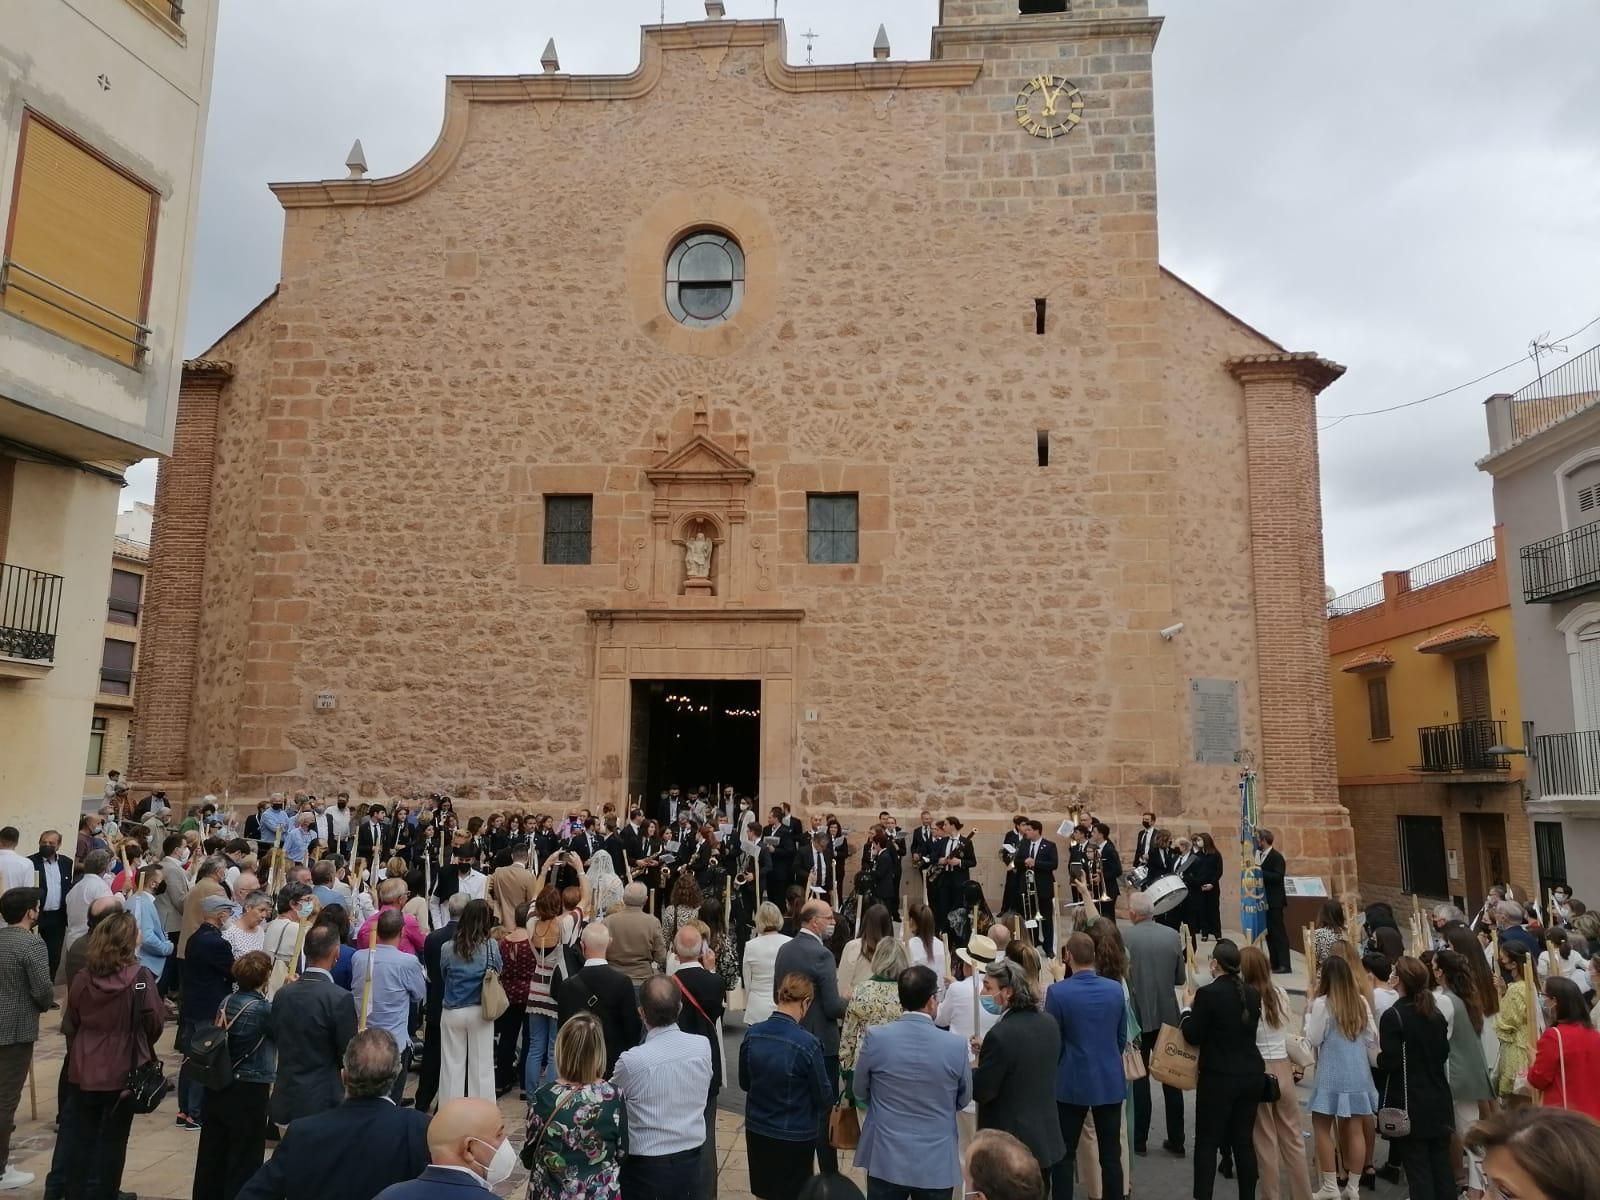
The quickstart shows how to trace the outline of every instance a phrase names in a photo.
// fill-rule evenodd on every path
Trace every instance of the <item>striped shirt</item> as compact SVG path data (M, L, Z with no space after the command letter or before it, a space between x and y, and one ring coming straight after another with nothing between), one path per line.
M621 1054L611 1080L622 1091L626 1107L629 1155L635 1156L664 1156L692 1150L704 1144L704 1109L712 1078L711 1046L705 1037L684 1032L675 1025L647 1030L644 1043Z

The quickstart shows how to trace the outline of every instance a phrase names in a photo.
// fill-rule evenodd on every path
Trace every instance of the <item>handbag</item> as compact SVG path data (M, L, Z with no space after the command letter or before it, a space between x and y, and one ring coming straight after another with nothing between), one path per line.
M830 1146L836 1150L852 1150L857 1148L860 1137L860 1121L858 1111L848 1097L844 1098L830 1110L828 1130Z
M1149 1071L1151 1077L1165 1085L1182 1090L1194 1090L1198 1084L1198 1049L1188 1044L1177 1027L1165 1024L1161 1027L1151 1060Z
M1139 1047L1134 1042L1129 1042L1124 1047L1121 1055L1124 1078L1128 1081L1136 1081L1146 1078L1148 1071Z
M482 1015L485 1021L494 1022L509 1009L510 1003L500 978L500 973L492 968L486 968L483 977L480 1003Z
M139 979L130 989L130 1064L122 1099L130 1100L135 1114L150 1114L158 1108L172 1088L163 1071L160 1058L153 1053L150 1060L142 1064L138 1062L138 1038L137 1033L140 993L146 990L147 984Z
M745 1011L747 1007L747 991L742 985L731 990L727 995L725 1002L725 1009L729 1011Z
M1280 1082L1275 1074L1267 1071L1263 1077L1263 1084L1259 1100L1259 1104L1276 1104L1281 1098L1282 1092Z
M1411 1123L1407 1107L1408 1089L1406 1048L1402 1042L1402 1107L1396 1108L1388 1105L1380 1107L1376 1120L1377 1133L1390 1140L1411 1136ZM1386 1093L1392 1083L1392 1075L1385 1083Z
M571 1087L553 1107L550 1115L541 1127L537 1137L530 1142L525 1143L520 1155L521 1164L531 1172L536 1168L538 1152L550 1127L554 1124L556 1117L565 1105L582 1089L578 1087Z
M208 1089L218 1091L227 1089L234 1081L234 1073L238 1065L258 1048L265 1039L265 1032L252 1049L235 1062L231 1056L229 1042L232 1024L260 1001L251 1000L242 1006L231 1021L226 1018L226 998L222 1003L212 1026L195 1031L189 1039L185 1054L185 1066L189 1069L191 1077Z
M1302 1070L1308 1069L1315 1064L1315 1053L1308 1040L1302 1035L1291 1035L1286 1038L1286 1048L1287 1056L1293 1065Z

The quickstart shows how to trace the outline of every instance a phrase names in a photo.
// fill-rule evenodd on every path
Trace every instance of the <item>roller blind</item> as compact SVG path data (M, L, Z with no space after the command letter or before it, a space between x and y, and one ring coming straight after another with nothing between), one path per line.
M4 309L128 365L137 363L139 326L146 315L145 278L153 238L154 192L119 172L47 124L29 115L25 121L13 225L6 253L12 264L6 278ZM88 305L68 292L94 302Z

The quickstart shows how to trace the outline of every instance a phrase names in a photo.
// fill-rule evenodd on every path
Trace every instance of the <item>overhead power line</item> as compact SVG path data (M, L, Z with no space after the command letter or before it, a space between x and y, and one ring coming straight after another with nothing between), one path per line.
M1472 379L1435 393L1410 401L1388 406L1333 416L1325 425L1319 427L1318 433L1326 432L1349 419L1379 415L1411 408L1449 395L1476 385L1506 371L1527 363L1532 355L1524 355L1515 360ZM1599 315L1577 329L1556 341L1568 342L1600 322Z

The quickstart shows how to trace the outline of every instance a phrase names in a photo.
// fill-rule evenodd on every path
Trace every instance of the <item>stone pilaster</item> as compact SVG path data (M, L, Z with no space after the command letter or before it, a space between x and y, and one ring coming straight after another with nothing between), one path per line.
M1264 823L1273 828L1294 874L1323 876L1336 897L1356 888L1354 841L1346 810L1339 804L1327 646L1324 567L1315 402L1319 393L1343 374L1344 368L1308 352L1248 356L1229 360L1228 369L1243 386L1246 410L1252 571L1254 584L1262 742L1258 764Z
M129 774L140 786L165 787L174 801L185 795L191 708L195 693L197 651L210 521L221 391L232 375L232 364L207 360L185 362L179 397L172 455L159 466L150 564L145 585L135 696L135 735Z

